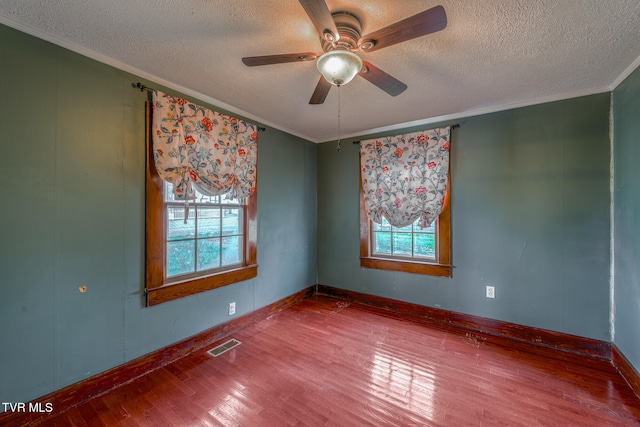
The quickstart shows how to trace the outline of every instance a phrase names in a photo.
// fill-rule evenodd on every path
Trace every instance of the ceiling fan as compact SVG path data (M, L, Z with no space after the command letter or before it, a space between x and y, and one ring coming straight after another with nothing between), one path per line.
M358 51L371 52L402 42L443 30L447 24L446 14L442 6L436 6L361 37L361 21L355 14L348 12L330 12L324 0L299 0L320 36L323 54L319 55L313 52L267 55L242 58L242 62L249 67L292 62L304 62L318 59L318 69L322 74L310 100L309 104L323 104L332 85L340 86L348 82L358 74L393 97L405 91L408 86L367 61L362 61L354 52Z

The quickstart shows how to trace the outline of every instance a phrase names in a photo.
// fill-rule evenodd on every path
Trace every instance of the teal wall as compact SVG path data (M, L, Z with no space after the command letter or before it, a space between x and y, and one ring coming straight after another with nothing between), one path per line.
M322 284L414 303L602 340L609 342L610 209L610 148L609 125L610 94L600 94L467 118L459 122L461 126L453 131L451 148L452 178L452 248L453 278L442 278L361 268L359 262L358 145L344 142L342 152L335 151L335 143L320 144L318 155L318 280ZM485 298L485 285L496 286L496 299ZM413 128L391 133L417 130Z
M318 283L444 309L608 341L610 296L610 94L596 95L462 119L452 138L452 238L453 278L440 278L359 268L358 146L345 141L341 152L335 152L335 142L317 145L271 128L259 135L258 278L150 308L144 307L144 94L129 87L139 78L0 25L0 117L0 323L0 400L15 402L33 399L229 320L226 303L236 301L239 316ZM640 235L634 222L640 211L638 159L640 74L638 70L613 92L615 131L615 345L640 369L640 287L636 262L640 254ZM496 300L484 298L485 285L496 285ZM82 284L89 288L85 294L77 290Z
M229 320L226 310L228 302L237 301L237 315L246 314L316 283L316 185L317 145L271 128L259 134L258 169L258 278L149 308L144 307L144 103L147 95L130 87L139 78L0 25L0 151L0 340L0 402L28 401ZM87 293L77 291L80 285L87 285Z
M615 294L615 344L640 373L640 193L640 69L639 68L613 91L614 129L614 239L615 256L614 260Z

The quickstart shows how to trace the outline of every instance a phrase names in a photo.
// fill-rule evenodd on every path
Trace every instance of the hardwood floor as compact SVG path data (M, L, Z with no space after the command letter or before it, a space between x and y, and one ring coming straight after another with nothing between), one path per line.
M317 295L232 335L243 344L214 359L202 349L110 392L42 421L41 425L136 426L359 426L496 426L599 426L640 425L640 401L609 362L552 350L527 352L520 347L510 347L508 340L425 325L382 310Z

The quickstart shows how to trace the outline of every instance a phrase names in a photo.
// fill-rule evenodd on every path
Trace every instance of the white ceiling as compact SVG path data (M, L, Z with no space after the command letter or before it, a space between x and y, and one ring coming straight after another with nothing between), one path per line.
M341 137L356 136L378 131L456 118L519 106L611 90L640 63L640 0L325 0L331 11L347 10L361 17L364 35L441 3L446 11L449 23L445 30L360 56L408 85L408 90L394 98L360 77L341 88ZM317 143L337 138L338 89L333 87L323 105L308 105L319 76L314 62L290 63L249 68L242 64L241 57L307 51L321 52L318 35L298 0L0 0L0 22L239 114Z

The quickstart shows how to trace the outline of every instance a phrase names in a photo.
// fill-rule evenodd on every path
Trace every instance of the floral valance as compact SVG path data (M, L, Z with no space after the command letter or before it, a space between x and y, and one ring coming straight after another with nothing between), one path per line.
M154 90L152 128L153 154L158 175L164 180L173 184L175 198L181 200L189 200L194 198L194 189L206 195L215 196L229 193L228 197L234 199L248 196L254 192L256 183L257 141L256 126L235 118L194 104L182 99Z
M417 220L420 227L429 226L440 214L445 200L449 162L450 138L450 127L446 127L399 135L361 141L361 176L366 209L369 217L372 221L381 224L384 216L392 226L403 227L412 224Z

